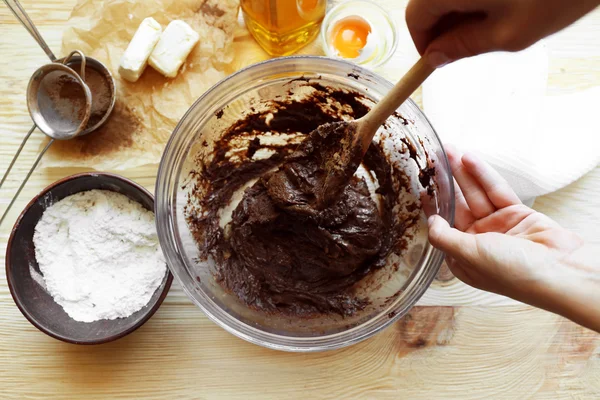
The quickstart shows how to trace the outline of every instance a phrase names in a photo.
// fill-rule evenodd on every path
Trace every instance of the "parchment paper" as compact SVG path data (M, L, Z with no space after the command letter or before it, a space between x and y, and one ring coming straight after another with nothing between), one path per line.
M43 167L91 167L99 170L114 169L124 169L158 162L167 140L179 120L195 100L209 88L232 71L233 52L232 45L240 0L80 0L74 8L63 36L62 54L68 54L71 50L78 49L106 64L114 76L117 86L117 103L109 121L100 129L89 134L69 141L55 142L43 160ZM147 17L154 17L164 28L174 19L184 20L200 34L200 40L175 79L165 78L149 66L137 82L131 83L121 79L117 71L121 57L141 21Z

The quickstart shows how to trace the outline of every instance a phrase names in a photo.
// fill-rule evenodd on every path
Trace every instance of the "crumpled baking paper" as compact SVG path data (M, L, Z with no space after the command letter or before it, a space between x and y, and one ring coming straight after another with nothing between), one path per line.
M237 23L239 0L104 0L80 0L75 6L67 23L68 27L63 35L62 55L79 48L86 55L105 63L115 78L117 89L117 103L109 121L101 128L87 135L67 141L56 141L42 161L44 167L91 167L98 170L123 169L159 162L165 144L179 120L197 98L218 81L233 71L234 51L232 45ZM154 17L165 29L170 21L177 19L187 22L200 36L199 42L185 62L176 78L168 79L148 66L141 78L133 84L120 78L118 68L122 55L142 20L147 17Z

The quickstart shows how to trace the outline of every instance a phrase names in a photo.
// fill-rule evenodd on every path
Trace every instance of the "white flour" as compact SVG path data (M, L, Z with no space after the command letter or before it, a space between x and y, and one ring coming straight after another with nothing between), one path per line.
M118 193L100 190L91 190L69 196L46 209L35 229L34 237L35 253L48 292L74 320L85 322L129 316L146 305L161 283L166 271L166 264L158 242L154 221L154 213L145 209L139 204Z

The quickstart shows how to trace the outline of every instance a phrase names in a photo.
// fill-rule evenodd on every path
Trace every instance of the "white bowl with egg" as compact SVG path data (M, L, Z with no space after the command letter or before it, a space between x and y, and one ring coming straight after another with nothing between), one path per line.
M380 6L374 2L366 0L349 0L334 7L326 14L321 27L321 40L324 52L328 57L345 59L356 64L370 68L374 68L387 62L396 49L398 41L398 31L395 23L388 13ZM355 51L356 42L363 43L357 46Z

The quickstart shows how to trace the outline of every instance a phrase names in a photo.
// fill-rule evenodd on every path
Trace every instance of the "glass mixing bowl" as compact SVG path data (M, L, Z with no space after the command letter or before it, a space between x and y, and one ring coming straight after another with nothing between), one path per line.
M385 267L363 278L371 305L361 312L349 317L334 315L310 318L294 318L276 313L269 314L248 307L233 294L223 290L214 277L214 259L202 261L186 220L184 210L190 191L190 174L196 167L196 155L207 154L229 125L254 109L274 99L302 93L302 86L308 79L329 87L359 92L372 104L380 100L393 84L363 68L344 61L318 57L301 56L274 59L248 67L220 82L195 102L179 123L166 146L158 172L155 195L158 236L169 267L190 299L202 309L209 318L228 331L250 342L270 348L289 351L318 351L343 347L368 338L405 315L424 293L436 275L445 256L428 243L426 217L435 212L452 223L454 215L454 201L453 182L447 159L440 141L428 120L411 99L404 103L398 111L404 119L389 118L384 129L387 134L378 136L386 152L395 156L404 145L399 139L410 142L422 167L435 168L433 191L429 193L419 184L417 163L409 157L403 161L412 185L409 195L422 200L422 210L418 217L418 223L406 250L399 254L391 254Z

